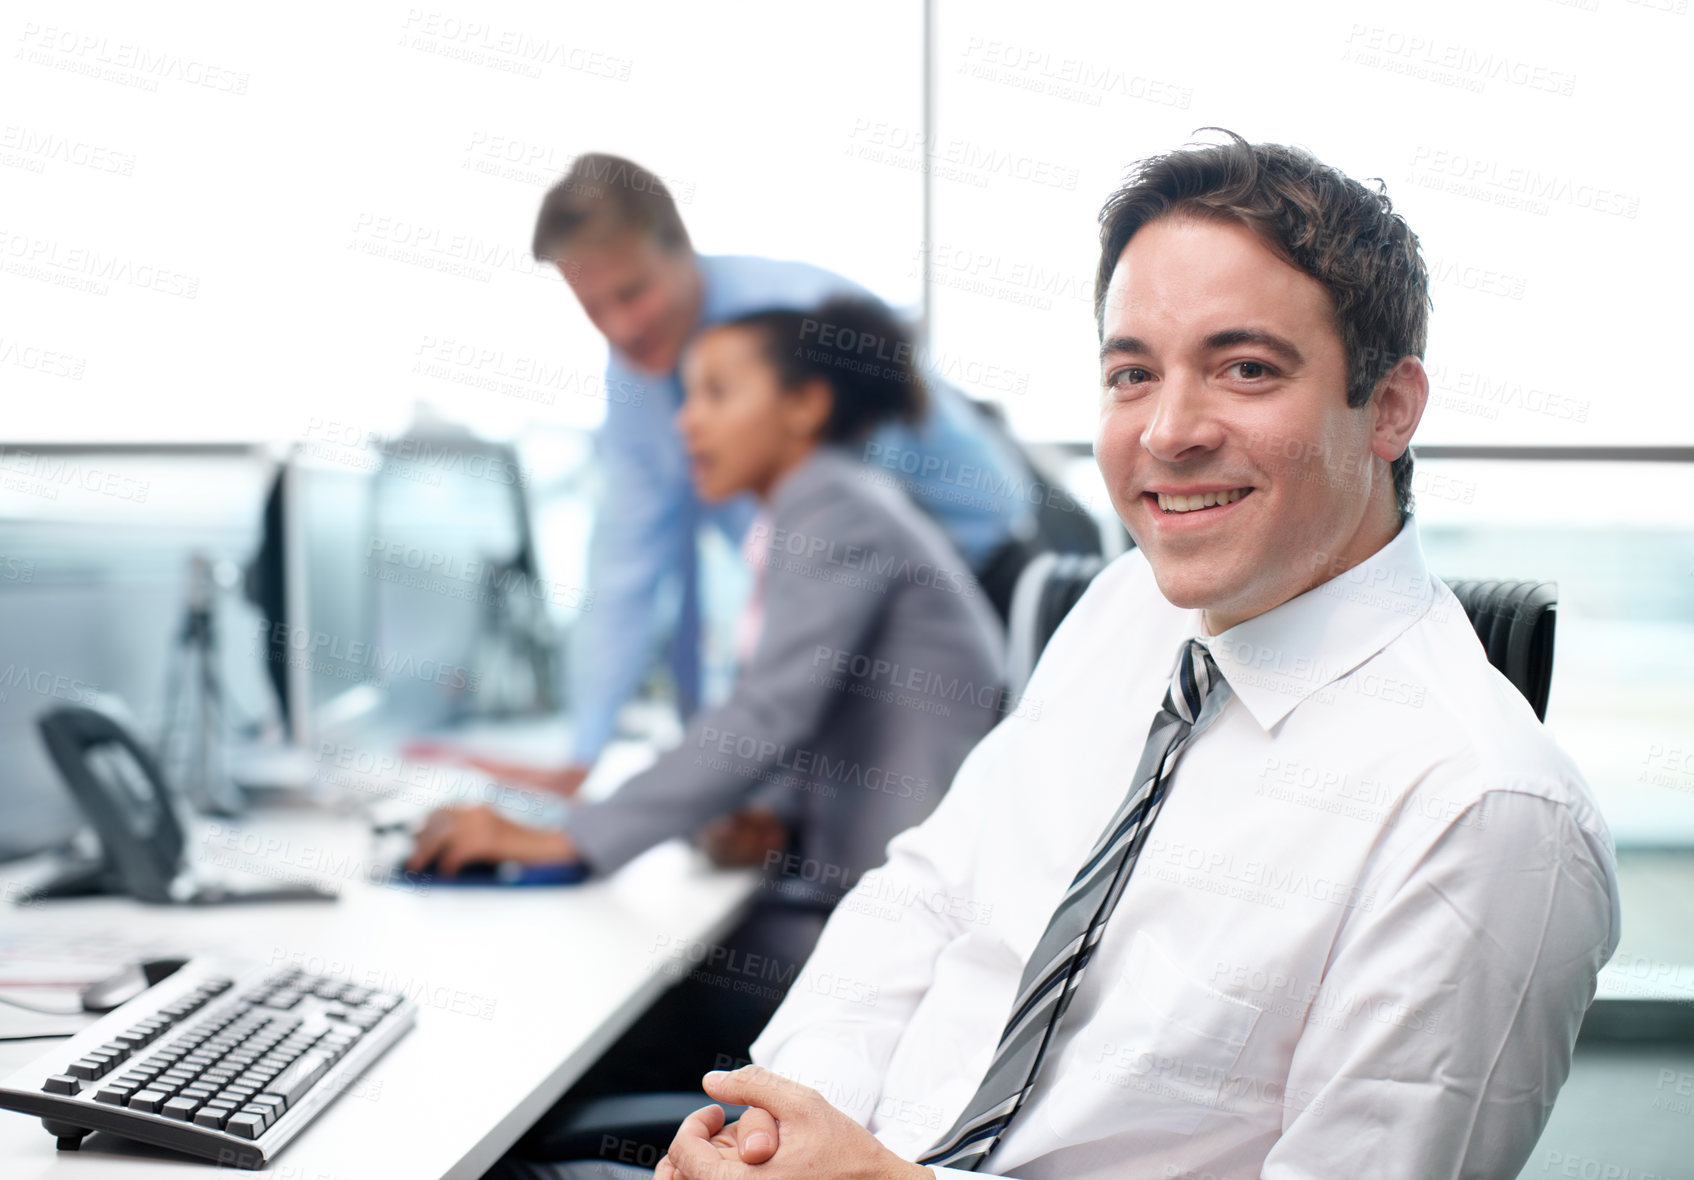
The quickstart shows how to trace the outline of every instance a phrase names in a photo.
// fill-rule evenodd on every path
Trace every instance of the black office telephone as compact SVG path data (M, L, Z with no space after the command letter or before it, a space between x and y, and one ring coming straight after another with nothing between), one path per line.
M222 882L196 881L184 857L185 839L170 789L155 758L125 726L109 714L80 706L62 706L47 711L37 720L46 748L102 845L102 856L68 865L60 874L32 894L30 900L124 892L146 902L199 904L269 900L334 900L335 894L303 886L249 888Z

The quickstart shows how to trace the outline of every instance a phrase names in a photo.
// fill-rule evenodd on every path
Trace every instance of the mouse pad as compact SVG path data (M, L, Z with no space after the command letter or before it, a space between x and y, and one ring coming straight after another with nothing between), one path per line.
M541 864L524 864L513 861L492 863L475 863L464 866L456 876L441 876L428 871L410 872L400 865L394 876L406 884L427 884L433 886L538 886L575 884L585 879L587 874L584 867L577 863Z

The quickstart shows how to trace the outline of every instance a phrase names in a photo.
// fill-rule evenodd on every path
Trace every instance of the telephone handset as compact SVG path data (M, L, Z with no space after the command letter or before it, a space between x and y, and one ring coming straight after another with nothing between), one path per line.
M123 892L147 902L203 904L226 901L289 900L333 900L336 895L308 887L247 889L196 881L184 858L185 837L171 791L155 758L127 727L105 712L78 706L61 706L45 712L37 721L47 749L74 798L96 833L104 853L98 861L73 866L33 895L42 898Z

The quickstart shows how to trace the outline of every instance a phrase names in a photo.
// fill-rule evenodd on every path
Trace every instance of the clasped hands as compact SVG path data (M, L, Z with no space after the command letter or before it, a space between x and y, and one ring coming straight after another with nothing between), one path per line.
M883 1146L870 1132L833 1106L818 1091L754 1065L731 1072L707 1073L702 1086L717 1101L750 1107L736 1123L726 1125L723 1108L709 1104L683 1121L668 1151L655 1170L657 1180L935 1180L931 1169L903 1160Z

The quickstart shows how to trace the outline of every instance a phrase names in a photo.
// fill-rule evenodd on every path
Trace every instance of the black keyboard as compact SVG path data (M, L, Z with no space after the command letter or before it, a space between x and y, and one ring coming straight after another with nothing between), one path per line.
M310 975L297 969L254 969L216 959L197 959L0 1083L0 1107L39 1116L61 1149L74 1149L90 1131L105 1131L244 1168L261 1168L326 1105L415 1022L416 1004L399 993L365 988L339 977Z

